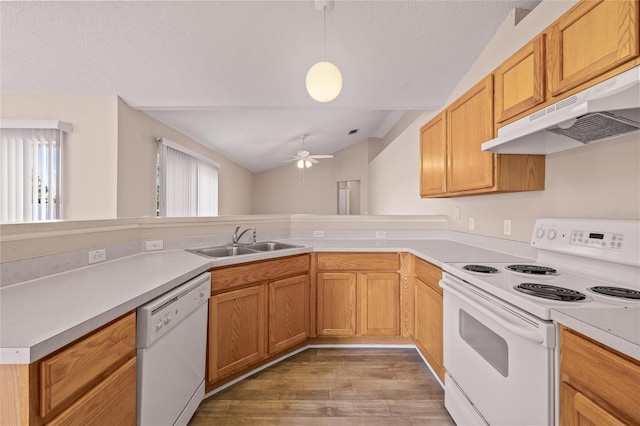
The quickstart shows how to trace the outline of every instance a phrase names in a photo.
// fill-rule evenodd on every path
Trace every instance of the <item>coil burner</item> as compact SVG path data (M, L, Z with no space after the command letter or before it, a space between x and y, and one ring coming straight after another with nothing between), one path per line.
M485 274L493 274L498 272L498 269L489 266L481 265L469 264L471 265L466 265L462 268L467 271Z
M614 297L635 300L640 302L640 291L632 289L627 288L604 286L598 286L592 287L589 290L596 293L612 297Z
M508 265L506 268L512 271L526 274L535 275L557 275L557 270L553 268L544 266L536 265L517 264L513 265Z
M522 283L514 286L514 289L518 291L532 296L559 301L569 302L580 301L586 299L586 297L583 293L562 287L535 283Z

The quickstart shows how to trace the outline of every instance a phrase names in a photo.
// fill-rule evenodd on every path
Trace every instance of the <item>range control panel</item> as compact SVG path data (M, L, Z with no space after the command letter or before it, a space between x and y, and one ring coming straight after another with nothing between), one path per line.
M551 218L543 218L536 221L533 231L531 245L539 249L564 253L622 264L640 266L640 221L636 220L583 219Z
M620 233L602 232L595 232L584 230L575 230L571 232L570 243L574 245L614 250L619 250L623 248L624 234Z

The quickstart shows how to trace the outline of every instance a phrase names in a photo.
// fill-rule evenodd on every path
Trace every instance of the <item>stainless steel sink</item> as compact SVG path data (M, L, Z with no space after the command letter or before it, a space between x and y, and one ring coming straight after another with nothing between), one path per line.
M286 249L298 248L302 246L300 246L286 243L270 241L262 242L251 244L244 247L252 250L263 251L276 251Z
M254 254L258 251L248 249L243 246L225 245L227 246L218 246L194 250L188 250L188 251L210 257L216 257L214 258L224 257L237 256L241 255Z
M196 249L188 249L187 251L208 257L217 258L230 257L276 251L289 249L300 248L301 246L279 242L269 241L264 242L259 242L251 244L233 244Z

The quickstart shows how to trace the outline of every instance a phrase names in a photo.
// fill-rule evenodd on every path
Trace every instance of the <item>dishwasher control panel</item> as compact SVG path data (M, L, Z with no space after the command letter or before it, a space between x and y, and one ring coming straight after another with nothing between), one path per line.
M210 274L207 272L175 288L137 309L137 348L149 347L153 342L167 333L185 318L194 312L198 307L207 302L211 293Z

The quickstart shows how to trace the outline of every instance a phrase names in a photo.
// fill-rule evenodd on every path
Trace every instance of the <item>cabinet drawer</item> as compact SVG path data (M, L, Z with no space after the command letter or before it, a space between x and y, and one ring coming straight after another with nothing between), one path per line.
M309 255L304 255L287 257L232 266L215 269L211 271L212 293L218 293L222 291L227 291L236 287L245 286L254 283L263 282L286 277L305 274L309 273Z
M40 362L40 382L39 386L40 398L40 416L44 417L52 411L76 399L123 364L128 359L135 356L136 347L135 336L135 313L132 313L82 339Z
M563 327L561 337L561 380L581 392L600 405L621 418L640 423L640 405L637 398L640 393L640 363L602 346L570 330Z
M102 426L120 425L124 426L136 424L136 359L135 357L126 362L123 366L50 422L48 426L67 425L75 425L82 426L87 425Z
M397 272L399 268L399 255L396 253L317 253L317 270L322 271L386 271Z
M439 282L442 277L442 270L438 267L416 257L415 264L415 276L423 282L428 285L434 290L440 294L442 294L442 290L439 285Z

